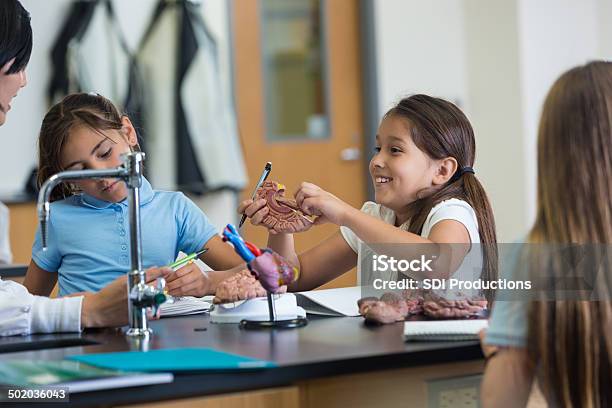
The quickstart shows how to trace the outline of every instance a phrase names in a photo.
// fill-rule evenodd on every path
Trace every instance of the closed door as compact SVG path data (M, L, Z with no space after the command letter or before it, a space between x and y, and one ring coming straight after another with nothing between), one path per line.
M313 182L358 208L366 198L364 154L363 149L362 100L359 36L359 13L357 0L234 0L233 12L236 94L238 121L251 185L242 194L248 198L267 161L274 163L270 179L285 184L291 197L302 181ZM317 244L339 229L334 225L323 225L295 236L297 251L303 251ZM247 222L244 232L245 238L264 246L267 238L266 229L254 227ZM355 285L356 279L354 270L326 286L340 286Z

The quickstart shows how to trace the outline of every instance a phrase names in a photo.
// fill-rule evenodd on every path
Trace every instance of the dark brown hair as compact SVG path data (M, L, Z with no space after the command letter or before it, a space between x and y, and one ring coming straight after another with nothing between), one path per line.
M530 233L529 243L583 244L601 244L609 251L609 245L612 241L612 62L592 62L564 73L551 88L544 103L538 137L538 176L536 221ZM612 403L611 371L612 359L612 310L609 298L612 287L609 258L593 290L601 295L597 301L581 300L548 300L540 299L532 304L529 314L529 353L532 364L541 368L540 376L543 392L551 404L566 407L609 407ZM568 277L562 275L568 268L558 268L551 262L542 276L548 276L557 283ZM582 281L573 279L575 285L584 285ZM581 286L572 289L583 290L588 288Z
M63 100L56 104L48 111L43 120L39 136L38 144L39 162L37 179L39 187L52 175L64 170L61 165L61 154L64 146L68 139L71 130L80 126L85 126L95 131L100 132L111 130L120 130L122 126L122 115L110 100L97 94L89 93L79 93L66 96ZM65 198L73 194L75 190L67 183L62 183L53 192L51 196L52 201Z
M421 94L417 94L403 99L394 107L388 111L386 115L404 119L409 129L412 140L418 148L432 158L437 160L452 157L458 162L458 171L465 167L473 167L475 158L475 142L474 133L469 121L460 109L448 101ZM484 188L473 173L458 173L443 186L410 204L410 209L412 214L409 231L420 235L428 214L435 205L451 198L461 199L470 204L476 213L483 256L483 268L481 277L486 280L496 280L498 256L495 222L493 212ZM485 291L487 299L492 300L494 294L490 291Z
M19 1L13 0L2 0L0 3L0 68L13 58L16 59L6 74L14 74L25 69L30 59L32 50L32 31L29 14L24 8Z

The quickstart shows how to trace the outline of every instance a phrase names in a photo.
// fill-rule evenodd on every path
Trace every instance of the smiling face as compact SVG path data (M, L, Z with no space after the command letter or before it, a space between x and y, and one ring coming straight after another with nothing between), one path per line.
M133 146L137 145L136 133L128 117L122 119L123 126L122 130L113 130L98 131L83 125L72 128L61 152L61 159L62 167L66 170L98 170L114 168L122 164L121 154L129 152ZM118 179L100 179L98 180L80 180L71 182L85 193L102 200L110 202L119 202L127 197L127 189L125 183Z
M18 94L19 90L27 84L25 69L12 74L7 74L14 62L14 58L4 65L5 66L0 67L0 125L4 124L8 110L10 110L12 100Z
M412 140L406 120L393 115L387 115L380 124L376 138L376 152L370 162L369 169L375 187L375 201L397 212L401 212L407 205L415 201L434 186L434 180L438 167L438 163L417 147Z

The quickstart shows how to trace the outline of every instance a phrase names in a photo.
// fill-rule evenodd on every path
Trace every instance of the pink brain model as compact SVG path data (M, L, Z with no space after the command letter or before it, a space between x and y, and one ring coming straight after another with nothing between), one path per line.
M366 321L381 324L386 324L404 320L412 315L422 315L436 319L450 319L467 318L479 315L487 309L487 301L481 298L465 298L453 300L446 299L431 292L415 291L409 292L400 293L386 293L379 299L375 297L366 297L358 301L359 311L361 315L365 317Z
M423 310L425 315L435 318L442 319L446 319L465 318L478 315L487 308L487 301L481 298L470 298L455 300L449 300L432 293L428 295L423 303Z
M294 199L287 198L284 194L286 189L284 185L273 181L265 181L256 193L256 199L265 199L270 212L263 218L262 222L268 229L272 229L278 232L292 233L306 231L312 226L313 221L302 212Z
M250 271L245 269L219 283L213 303L217 304L234 302L251 299L253 298L266 296L266 291L255 277ZM286 287L279 287L276 293L282 293L286 292Z

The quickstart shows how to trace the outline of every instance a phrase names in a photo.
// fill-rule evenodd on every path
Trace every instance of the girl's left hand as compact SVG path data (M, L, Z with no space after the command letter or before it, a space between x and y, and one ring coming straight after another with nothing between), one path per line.
M319 216L315 221L315 224L321 224L326 222L330 222L339 225L343 225L345 217L353 208L349 205L332 194L311 183L303 182L295 194L297 204L306 214Z

